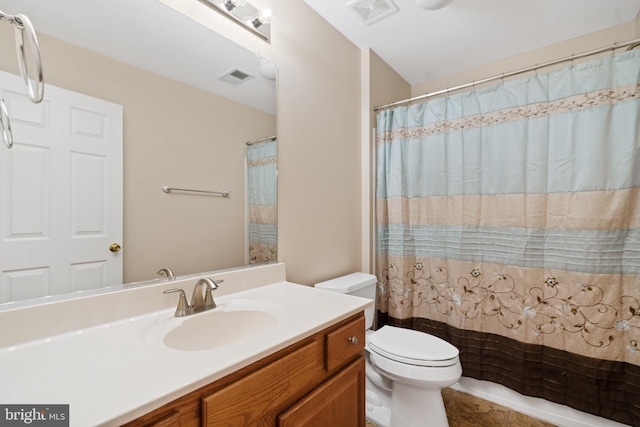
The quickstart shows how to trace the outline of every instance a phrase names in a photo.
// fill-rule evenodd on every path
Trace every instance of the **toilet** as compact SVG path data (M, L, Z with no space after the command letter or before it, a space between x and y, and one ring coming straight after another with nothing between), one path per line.
M365 309L366 339L365 351L366 359L366 418L380 427L448 427L448 422L441 394L441 389L452 385L458 381L462 372L458 349L440 338L418 331L386 325L376 331L368 330L373 326L374 308ZM348 275L329 280L316 284L314 288L357 296L374 300L377 281L375 276L364 273L353 273Z

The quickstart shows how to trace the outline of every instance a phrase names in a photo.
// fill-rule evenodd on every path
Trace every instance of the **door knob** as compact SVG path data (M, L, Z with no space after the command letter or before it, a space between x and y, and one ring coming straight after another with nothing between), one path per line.
M116 253L114 252L119 252L122 248L118 243L112 243L109 247L109 249L110 251Z

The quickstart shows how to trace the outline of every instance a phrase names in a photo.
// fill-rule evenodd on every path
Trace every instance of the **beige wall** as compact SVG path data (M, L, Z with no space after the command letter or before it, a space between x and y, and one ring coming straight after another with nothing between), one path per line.
M637 20L629 23L610 28L522 54L473 68L441 78L412 86L412 97L419 96L430 92L437 91L463 84L513 71L565 57L607 46L617 42L623 42L638 37ZM569 65L565 64L540 70L541 73ZM514 78L523 77L523 75ZM488 83L495 84L498 82Z
M374 126L376 114L373 110L374 107L397 101L401 97L411 96L411 86L373 51L368 50L370 59L369 58L370 69L369 67L370 85L370 112L368 113L373 121Z
M363 49L362 54L363 86L362 107L362 195L363 199L362 226L363 233L362 238L362 249L363 253L362 270L373 274L375 270L374 258L375 252L375 221L374 217L375 187L375 151L376 145L375 140L376 114L374 107L390 103L394 101L411 97L411 86L373 51L369 49Z
M123 252L126 282L154 278L159 267L171 267L176 274L182 274L240 265L245 263L244 160L245 141L275 133L275 117L271 115L53 39L39 35L46 83L124 105L124 229ZM0 27L0 68L17 74L17 64L11 26ZM230 190L231 198L162 193L162 185L195 189Z
M360 168L360 51L330 26L301 0L271 3L276 21L273 38L274 58L279 67L278 96L279 172L279 260L286 263L288 280L309 285L336 276L360 270L361 251L360 244L361 231Z

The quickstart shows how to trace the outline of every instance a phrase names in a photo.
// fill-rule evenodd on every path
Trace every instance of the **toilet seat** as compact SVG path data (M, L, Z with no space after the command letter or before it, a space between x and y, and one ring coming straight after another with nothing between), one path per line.
M456 347L437 337L414 330L407 329L385 325L380 329L367 337L369 350L395 362L424 367L449 367L459 363L459 352Z

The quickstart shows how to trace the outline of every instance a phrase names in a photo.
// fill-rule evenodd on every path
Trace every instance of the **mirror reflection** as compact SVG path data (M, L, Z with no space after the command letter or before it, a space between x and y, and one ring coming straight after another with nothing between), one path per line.
M271 137L247 142L247 191L249 226L249 263L277 262L277 137Z
M37 0L0 0L0 10L8 14L23 13L29 17L38 35L44 71L45 92L42 104L32 104L20 88L12 27L0 21L0 82L12 123L14 148L0 147L0 304L160 278L158 272L169 268L176 276L277 259L276 187L277 155L275 96L275 67L257 53L248 51L155 0L128 1L64 0L45 2ZM230 196L182 191L163 192L163 186L216 192L227 191ZM202 5L203 14L215 12ZM246 144L267 137L264 142Z

